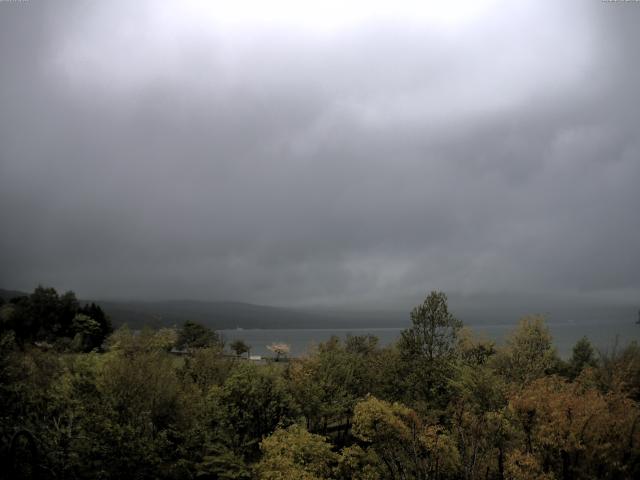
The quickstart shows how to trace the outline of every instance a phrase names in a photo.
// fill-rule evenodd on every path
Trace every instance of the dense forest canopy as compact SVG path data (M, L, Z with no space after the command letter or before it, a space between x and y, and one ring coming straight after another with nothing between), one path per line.
M291 358L274 346L274 358L251 362L247 345L239 340L226 347L219 334L196 322L186 321L178 328L133 330L123 327L113 332L108 317L98 304L80 305L72 291L59 295L54 289L39 287L30 295L0 302L0 452L3 478L259 479L356 480L411 479L570 479L593 478L628 479L640 477L640 347L634 342L624 349L598 353L586 338L579 341L567 362L558 357L543 317L524 317L503 346L477 336L449 311L446 294L432 291L411 313L411 323L396 344L382 347L373 335L332 338L300 358Z
M105 339L113 330L110 320L99 305L92 303L81 306L74 293L69 291L60 295L55 289L38 286L31 295L14 297L7 302L3 300L0 304L0 329L12 331L16 339L21 345L25 342L36 341L54 344L60 349L71 348L76 351L88 351L101 346Z

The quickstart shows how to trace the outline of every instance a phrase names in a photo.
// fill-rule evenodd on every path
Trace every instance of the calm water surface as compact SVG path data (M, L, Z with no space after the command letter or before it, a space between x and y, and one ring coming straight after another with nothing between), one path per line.
M371 334L378 337L382 345L387 345L397 340L403 328L353 328L349 329L266 329L220 330L227 342L241 339L251 346L253 355L271 356L266 347L274 342L290 344L292 356L302 356L320 342L327 341L333 334L343 339L348 335L362 335ZM570 356L573 345L585 335L597 349L612 351L617 343L619 349L634 340L640 342L640 326L631 322L623 324L552 324L548 325L553 336L556 347L561 356L566 357ZM499 343L504 341L506 335L515 328L515 325L479 325L469 327L475 332Z

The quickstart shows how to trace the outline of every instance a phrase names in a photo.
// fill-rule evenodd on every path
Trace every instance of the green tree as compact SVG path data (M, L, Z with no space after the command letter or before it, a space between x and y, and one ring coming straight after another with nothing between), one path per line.
M58 294L54 288L46 288L39 285L29 297L26 312L25 321L26 337L34 339L42 339L46 338L48 332L52 331L55 333L62 330L61 326L58 320L60 303Z
M451 384L455 391L454 397L447 411L447 421L456 439L460 455L463 479L499 478L500 467L499 462L500 451L504 451L505 424L502 413L507 403L507 389L504 381L494 370L484 363L479 365L474 362L470 364L462 364L458 378Z
M243 458L235 453L223 443L219 442L214 442L206 445L206 452L202 459L196 466L196 477L200 480L249 480L251 477L251 472Z
M105 338L114 331L111 322L109 318L100 306L92 302L91 304L87 304L82 307L78 308L78 313L85 314L99 323L102 334L104 338Z
M345 423L350 416L357 397L357 372L358 364L355 357L347 353L340 344L339 338L335 337L319 345L317 351L305 358L293 360L288 371L289 387L301 410L305 417L308 430L325 434L329 425L333 423Z
M325 480L331 478L334 467L338 459L338 455L332 451L331 445L327 442L325 437L307 432L302 426L292 425L285 429L279 428L271 435L263 440L260 445L262 456L255 469L258 480L287 480L291 479L310 480Z
M9 303L0 310L4 330L12 330L15 334L16 343L23 349L25 343L34 338L35 334L35 330L39 328L34 323L28 312L29 299L26 295L22 297L12 298Z
M411 313L412 326L401 333L400 346L405 355L427 360L431 362L442 359L450 359L455 358L458 333L463 324L448 311L447 296L442 292L433 291L426 298L423 303L415 307Z
M127 356L133 356L141 352L155 352L162 351L166 352L170 351L177 341L177 331L173 328L161 328L156 330L146 327L140 331L136 332L132 331L125 325L116 330L113 334L108 337L107 344L108 351L119 352Z
M95 320L86 315L79 313L74 318L72 322L71 332L74 334L73 347L75 351L87 352L101 345L103 338L102 330L100 324Z
M209 328L201 324L191 321L186 321L180 330L178 336L177 345L179 348L188 349L204 348L222 345L222 340L216 332Z
M506 342L506 346L501 351L499 355L495 356L493 365L509 380L519 384L525 384L550 372L557 363L557 355L552 342L552 337L542 316L526 316L521 319L517 328L511 333Z
M80 306L75 294L73 291L67 291L59 297L58 309L57 314L58 317L56 326L59 330L52 332L57 336L72 336L73 324L74 317L79 313Z
M450 392L447 384L455 374L455 365L457 353L458 333L463 324L448 311L447 296L443 293L434 291L427 296L423 303L414 308L411 313L412 326L402 332L398 347L404 361L409 398L420 403L443 408L448 403Z
M365 450L360 445L355 444L343 448L338 459L338 465L336 469L336 478L340 480L382 480L386 478L381 468L381 460L372 449Z
M17 318L19 315L19 306L12 303L6 303L0 307L0 332L4 332L12 330L14 333L17 326Z
M39 286L28 296L18 297L13 299L6 305L0 308L1 329L14 331L16 335L16 340L22 345L34 340L45 340L54 344L58 347L66 348L71 344L71 340L78 335L77 326L73 321L79 313L97 322L99 326L99 332L92 328L90 332L83 330L84 335L75 339L75 348L82 350L101 345L104 340L112 331L111 325L108 318L99 306L93 303L81 308L74 292L68 291L60 296L54 288Z
M243 341L244 340L238 339L232 342L231 342L230 346L231 350L235 352L236 356L240 357L242 354L247 353L247 355L250 351L250 347Z
M584 368L589 367L595 368L598 364L594 348L590 342L586 337L583 337L575 344L572 350L572 356L569 362L569 373L571 378L576 378L581 373Z
M615 346L611 351L605 350L599 352L599 367L595 373L595 380L601 390L605 392L616 391L620 391L624 392L631 398L640 402L640 344L634 340L623 349L619 349Z
M232 373L237 363L236 359L224 356L221 349L216 347L206 348L197 349L184 358L184 365L179 369L179 373L184 383L195 387L203 393L207 393L212 386L221 386Z
M373 453L380 459L378 470L381 477L387 479L416 479L421 480L447 478L452 477L459 471L460 457L454 440L442 426L425 424L415 412L402 404L385 402L370 396L356 405L354 414L353 431L354 436L366 445L368 451Z
M228 439L230 447L237 453L251 458L257 454L260 440L275 430L277 426L285 426L291 424L298 415L281 370L278 366L255 365L248 362L240 362L221 387L210 389L208 400L214 407L211 411L215 414L211 422L217 425L221 436Z
M466 364L471 366L480 365L484 365L496 352L495 342L481 336L476 336L472 330L464 326L460 331L458 337L458 344L457 346L461 360Z
M373 353L376 351L379 341L378 337L369 334L365 335L354 335L348 334L345 343L345 350L349 353L364 355L368 355Z

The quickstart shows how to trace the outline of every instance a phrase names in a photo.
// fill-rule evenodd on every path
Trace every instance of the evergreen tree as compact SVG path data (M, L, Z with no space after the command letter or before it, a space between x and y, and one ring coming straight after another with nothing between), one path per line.
M406 390L409 395L408 400L427 405L444 408L448 402L450 393L448 384L455 373L455 366L457 351L458 333L463 324L448 311L447 296L442 292L433 291L427 296L423 303L414 308L411 313L412 326L402 332L398 345L403 361L406 378Z

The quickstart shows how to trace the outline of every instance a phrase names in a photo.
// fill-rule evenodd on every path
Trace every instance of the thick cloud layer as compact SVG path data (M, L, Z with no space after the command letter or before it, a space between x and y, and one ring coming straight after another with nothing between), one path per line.
M595 2L490 2L470 15L410 16L411 10L365 15L353 8L348 19L337 10L315 23L315 11L223 15L199 2L28 2L0 2L0 287L29 289L41 282L93 297L235 299L281 305L407 305L431 289L471 295L507 292L590 297L625 303L640 300L640 52L640 4Z

